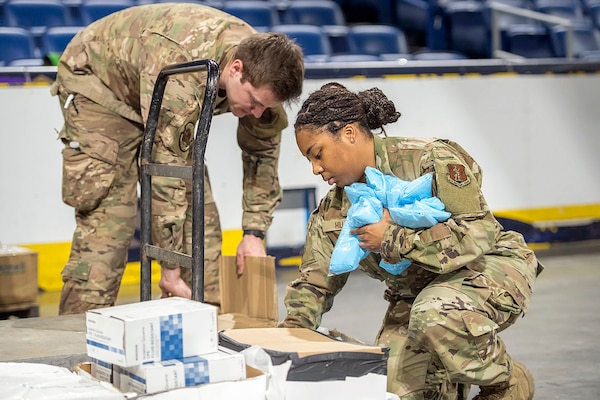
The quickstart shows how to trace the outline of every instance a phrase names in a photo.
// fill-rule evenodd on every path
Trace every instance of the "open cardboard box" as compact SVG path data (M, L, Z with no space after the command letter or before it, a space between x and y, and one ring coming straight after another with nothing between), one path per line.
M224 330L219 333L220 345L238 351L246 351L253 347L260 347L270 356L275 375L283 375L279 369L285 368L285 400L302 400L310 398L320 398L354 400L369 400L386 399L388 348L340 341L318 332L303 328L250 328Z
M265 400L267 397L266 393L267 387L267 376L261 371L246 364L246 379L237 381L232 381L213 383L197 386L180 388L162 392L150 394L123 393L123 399L177 400L185 399L188 400L232 400L236 399L253 400ZM74 369L77 374L94 379L91 375L91 362L77 364Z
M218 330L238 328L275 327L278 322L277 288L276 284L275 263L274 257L245 257L245 271L243 275L237 276L236 256L222 256L220 260L220 275L221 311L217 320Z

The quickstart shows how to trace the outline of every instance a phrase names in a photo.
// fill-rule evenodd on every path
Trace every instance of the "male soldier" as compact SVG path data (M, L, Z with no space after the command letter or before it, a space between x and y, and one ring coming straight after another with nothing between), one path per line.
M301 95L304 69L302 52L298 46L283 35L257 32L244 22L221 11L200 5L169 3L132 7L110 15L91 24L75 36L61 56L51 94L58 95L65 122L59 136L65 146L63 152L63 202L75 208L76 226L69 260L62 272L63 282L59 314L83 313L87 310L114 305L126 263L127 251L134 232L134 221L137 210L138 156L156 78L164 66L203 59L213 59L219 64L220 74L215 114L230 112L239 119L237 135L243 158L243 238L237 249L237 273L244 273L244 256L261 256L266 254L263 241L265 232L271 224L273 210L282 198L277 172L281 132L289 123L282 104ZM154 146L153 161L173 165L191 165L191 144L206 84L206 72L174 75L166 88ZM153 177L153 240L160 247L191 254L191 182L177 178ZM218 260L221 249L221 233L219 217L205 170L205 302L219 305ZM177 265L162 263L160 285L163 296L192 297L188 279Z

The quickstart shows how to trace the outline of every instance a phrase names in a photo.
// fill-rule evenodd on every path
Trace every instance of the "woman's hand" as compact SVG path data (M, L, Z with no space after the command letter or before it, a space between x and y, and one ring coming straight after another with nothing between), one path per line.
M384 234L388 227L393 222L388 210L384 208L383 211L382 219L378 222L351 230L350 233L357 235L360 243L360 247L371 252L378 253L380 252L381 246L383 240Z

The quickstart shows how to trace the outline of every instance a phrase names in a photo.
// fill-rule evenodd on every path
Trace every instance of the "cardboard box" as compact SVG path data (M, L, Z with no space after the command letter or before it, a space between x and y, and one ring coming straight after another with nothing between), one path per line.
M196 400L230 400L234 399L253 400L260 400L271 399L267 395L267 375L258 369L245 365L245 372L246 379L235 381L228 381L213 383L197 386L180 388L162 392L150 394L123 393L118 399L123 400L147 399L156 400L179 400L183 399ZM87 362L78 364L73 368L76 375L91 379L95 379L90 375L91 367L91 363ZM85 399L93 399L97 399L86 395Z
M117 367L116 372L119 376L119 389L124 392L147 393L155 393L183 387L195 386L225 381L238 381L246 378L245 360L243 355L226 349L221 349L217 352L200 356L188 357L181 360L172 360L157 362L127 368Z
M259 346L270 356L274 369L279 366L287 368L287 374L284 386L286 400L298 400L310 398L326 398L350 400L363 400L386 399L388 349L384 348L340 341L318 332L302 328L253 328L249 329L230 329L219 333L220 345L238 351L242 351L252 346ZM324 396L325 392L331 395Z
M13 246L0 245L0 310L12 311L14 309L25 308L36 304L38 296L38 253L24 248ZM20 305L23 307L14 308Z
M176 297L167 298L86 311L86 344L88 356L123 367L128 367L150 362L175 359L217 352L218 343L217 324L217 308L208 304Z
M238 277L235 256L222 256L220 260L220 275L221 313L218 318L219 322L219 329L262 327L275 327L278 322L277 288L274 257L245 257L245 273Z

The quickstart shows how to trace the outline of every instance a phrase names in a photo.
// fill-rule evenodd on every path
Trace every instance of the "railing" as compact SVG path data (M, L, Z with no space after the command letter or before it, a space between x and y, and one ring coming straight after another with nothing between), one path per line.
M492 57L499 58L524 58L518 55L502 50L500 42L500 32L501 28L498 23L497 14L504 13L514 15L538 21L564 26L566 27L565 46L565 55L568 60L573 60L573 29L571 20L564 18L530 10L520 8L497 2L489 2L491 22L491 45Z

